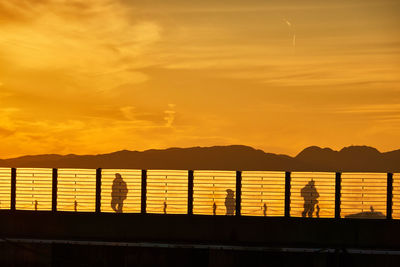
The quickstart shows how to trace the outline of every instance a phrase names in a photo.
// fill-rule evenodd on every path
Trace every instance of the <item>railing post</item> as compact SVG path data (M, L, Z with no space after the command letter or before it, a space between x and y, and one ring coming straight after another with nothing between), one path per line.
M291 172L285 172L285 205L284 216L286 217L290 217L290 207L291 199L290 201L291 193Z
M193 214L193 196L194 178L194 172L193 170L189 170L188 173L188 214L191 215Z
M236 216L241 216L241 197L242 179L242 172L240 171L236 171L236 207L235 205L236 210L235 212Z
M100 213L101 211L101 186L102 170L101 168L97 168L96 171L96 194L95 211L96 213Z
M341 212L341 172L336 172L335 179L335 219L340 219L341 215L340 216Z
M57 203L58 179L58 170L57 168L53 168L52 173L52 212L56 212L57 210Z
M16 168L12 168L11 171L11 187L10 198L11 196L10 203L10 207L11 211L15 211L16 209L16 177L17 175Z
M146 197L147 191L147 170L142 170L141 191L141 212L142 214L146 214L146 205L147 195Z
M393 189L393 173L387 173L387 209L386 213L387 215L387 219L392 219L392 207Z

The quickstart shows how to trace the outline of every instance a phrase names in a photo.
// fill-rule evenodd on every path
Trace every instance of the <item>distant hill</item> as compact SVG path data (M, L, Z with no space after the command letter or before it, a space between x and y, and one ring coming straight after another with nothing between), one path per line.
M314 146L305 149L297 155L294 159L299 163L303 162L312 170L320 171L327 170L352 171L377 172L396 172L400 171L400 150L382 153L373 147L363 146L352 146L343 148L339 151L335 151L329 148L321 148Z
M161 150L132 151L124 150L107 154L91 155L57 155L53 154L21 157L0 160L0 167L19 167L94 168L122 168L145 169L187 169L199 170L203 169L214 170L274 170L297 171L352 171L375 172L400 172L400 150L382 153L375 148L364 146L354 146L346 147L339 151L335 151L329 148L322 148L314 146L306 148L295 157L269 153L246 146L238 145L231 146L196 147L188 148L172 148Z

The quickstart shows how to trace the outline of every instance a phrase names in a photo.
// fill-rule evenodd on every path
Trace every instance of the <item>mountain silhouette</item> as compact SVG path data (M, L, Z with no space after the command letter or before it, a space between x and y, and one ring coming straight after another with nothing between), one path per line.
M238 170L315 171L342 171L385 172L400 172L400 150L382 153L373 147L363 146L350 146L337 151L327 148L322 148L315 146L308 147L294 157L269 153L248 146L238 145L231 146L196 147L188 148L172 148L160 150L153 149L140 152L124 150L106 154L92 155L60 155L52 154L20 157L0 160L0 167L84 168L121 168L144 169L223 170Z
M335 151L329 148L321 148L314 146L305 149L294 158L299 162L301 162L308 166L312 171L324 171L328 170L345 171L383 172L398 171L400 170L400 150L383 153L379 152L376 148L365 146L352 146L343 148L339 151Z

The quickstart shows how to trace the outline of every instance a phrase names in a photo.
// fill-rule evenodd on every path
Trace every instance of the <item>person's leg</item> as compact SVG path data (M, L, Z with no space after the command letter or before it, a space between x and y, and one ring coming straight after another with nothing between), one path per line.
M117 213L122 213L123 209L123 202L120 198L117 205Z
M312 218L314 210L314 204L310 204L310 207L308 213L308 217Z
M305 202L304 205L304 209L302 213L302 217L306 217L306 215L309 209L309 204Z
M116 212L117 212L117 206L116 208L117 204L115 200L115 198L112 198L111 204L111 208Z

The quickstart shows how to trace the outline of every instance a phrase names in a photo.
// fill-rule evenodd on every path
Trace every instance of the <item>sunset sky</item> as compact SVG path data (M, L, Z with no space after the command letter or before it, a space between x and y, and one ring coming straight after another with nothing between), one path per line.
M262 149L267 152L295 155L306 146L315 145L337 149L351 145L369 145L385 151L400 149L400 0L281 1L253 0L141 0L0 0L0 159L29 154L55 153L97 154L124 149L141 150L156 148L242 144Z

